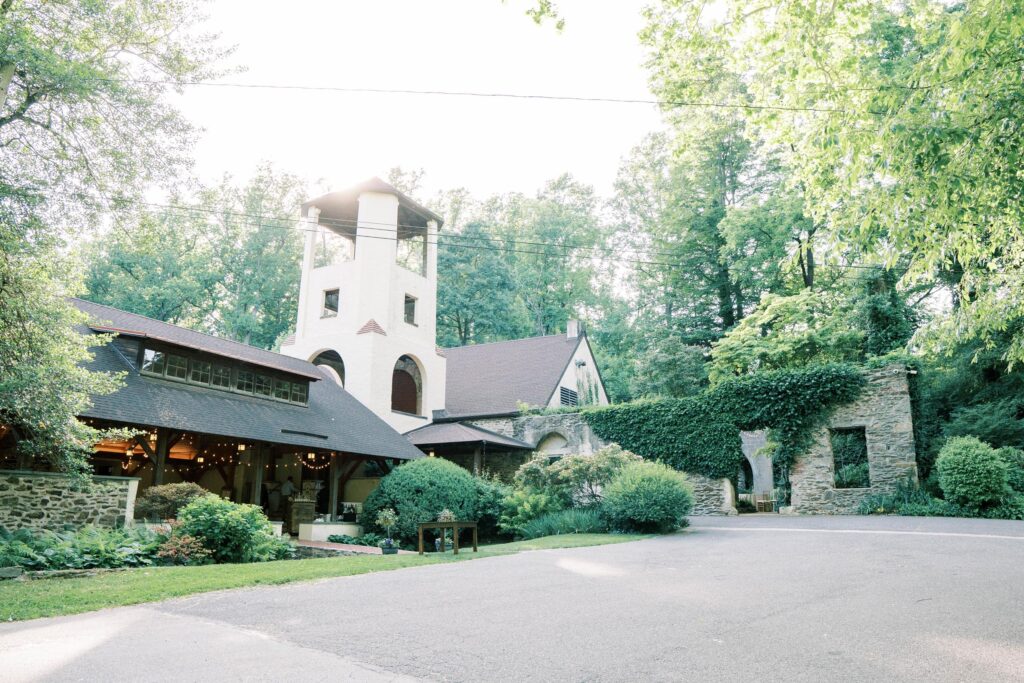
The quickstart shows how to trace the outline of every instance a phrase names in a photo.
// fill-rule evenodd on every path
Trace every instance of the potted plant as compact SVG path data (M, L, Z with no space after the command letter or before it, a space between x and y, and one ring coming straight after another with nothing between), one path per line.
M456 516L449 509L445 508L437 515L437 521L445 523L456 521ZM447 531L441 529L441 536L435 539L435 551L440 552L442 545L449 546L450 542Z
M387 537L379 543L383 555L397 554L399 549L398 543L392 538L392 528L398 523L398 514L391 508L383 508L378 514L376 520L377 525L386 529L387 533Z

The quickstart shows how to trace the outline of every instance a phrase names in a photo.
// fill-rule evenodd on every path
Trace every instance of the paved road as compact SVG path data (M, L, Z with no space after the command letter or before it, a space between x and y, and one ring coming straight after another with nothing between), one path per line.
M883 518L787 518L772 515L696 520L691 530L669 537L596 548L539 552L293 585L219 592L145 606L0 626L0 677L4 680L297 680L606 681L668 680L791 681L1024 681L1024 522Z

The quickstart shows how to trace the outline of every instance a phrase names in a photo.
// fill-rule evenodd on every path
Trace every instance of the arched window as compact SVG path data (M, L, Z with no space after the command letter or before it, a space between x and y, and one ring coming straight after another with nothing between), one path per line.
M392 410L417 415L421 413L422 397L422 378L418 364L410 356L404 355L399 358L394 367L392 379Z
M345 368L343 360L339 354L333 350L328 350L320 353L314 357L311 361L314 365L326 367L334 373L337 377L337 381L343 386L345 381Z
M556 432L552 432L540 439L536 448L536 452L541 453L553 458L559 457L568 453L568 441L564 436Z

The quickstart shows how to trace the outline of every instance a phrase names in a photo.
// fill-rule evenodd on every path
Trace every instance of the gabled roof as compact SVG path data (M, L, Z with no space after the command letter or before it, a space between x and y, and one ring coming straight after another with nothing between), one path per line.
M463 444L478 443L523 450L533 450L533 445L477 426L469 423L448 423L434 423L408 432L404 435L416 446L423 447L438 445Z
M520 402L535 406L547 406L576 350L586 337L569 338L563 334L450 348L444 350L447 361L445 413L436 417L442 420L517 413Z
M310 383L308 406L301 406L173 381L140 375L111 344L94 348L94 360L87 365L91 370L124 373L124 386L112 394L93 397L93 405L80 416L148 427L164 427L252 441L260 441L363 455L407 460L423 457L422 452L332 380L319 368L307 362L256 349L251 350L298 364L300 372L288 371L322 380ZM119 323L138 328L137 316L103 306L104 312L116 310ZM190 331L168 325L183 333Z
M423 219L436 221L439 229L443 223L443 218L396 188L378 177L374 177L350 188L328 193L303 203L302 208L302 214L306 215L309 208L314 206L320 209L324 214L333 215L342 218L355 218L356 214L354 208L360 194L367 192L374 192L395 195L399 201L399 206L418 215Z
M268 368L286 372L315 380L323 379L322 373L311 364L304 361L229 340L202 333L104 305L76 298L71 300L77 308L90 316L89 327L95 331L156 340L225 357Z

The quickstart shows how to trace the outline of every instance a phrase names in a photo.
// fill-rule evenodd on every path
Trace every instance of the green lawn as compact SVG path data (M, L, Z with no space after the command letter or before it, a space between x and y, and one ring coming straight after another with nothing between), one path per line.
M581 534L554 536L528 541L482 546L478 553L461 549L457 557L449 551L444 554L382 556L378 555L345 556L334 558L281 561L255 564L149 568L103 573L93 577L0 582L0 621L26 620L41 617L74 614L103 608L137 604L209 591L260 585L270 585L399 569L448 562L503 555L530 550L592 546L636 540L646 537L633 535Z

